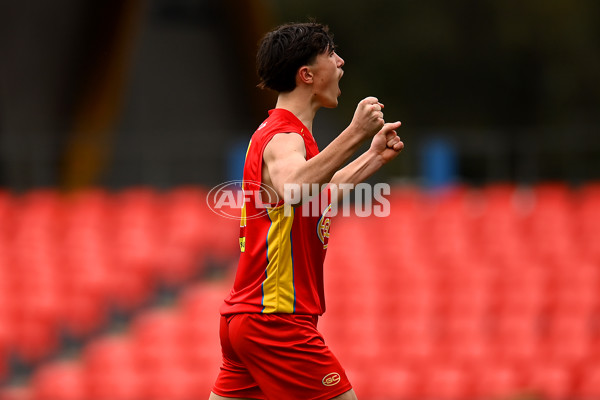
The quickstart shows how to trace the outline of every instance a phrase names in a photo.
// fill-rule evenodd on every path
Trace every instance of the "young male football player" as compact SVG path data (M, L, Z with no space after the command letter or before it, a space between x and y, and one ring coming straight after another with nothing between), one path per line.
M316 23L284 24L267 34L260 43L257 59L257 69L261 82L259 86L279 92L276 106L252 136L247 153L243 176L244 182L257 182L272 189L269 197L280 199L268 205L262 215L254 202L246 202L242 214L240 240L241 253L233 289L221 308L220 336L224 362L209 399L330 400L355 400L356 396L343 368L327 346L317 328L317 320L325 310L323 278L323 268L330 223L326 208L320 216L301 212L300 200L286 210L285 199L290 200L290 188L300 188L304 184L333 185L345 183L356 184L363 181L399 154L404 146L395 130L400 127L400 122L384 123L382 105L376 97L368 97L359 102L350 125L320 152L313 137L313 120L318 109L336 107L340 93L339 82L342 77L344 61L336 52L332 37L327 27ZM369 149L345 167L344 165L366 140L372 140Z

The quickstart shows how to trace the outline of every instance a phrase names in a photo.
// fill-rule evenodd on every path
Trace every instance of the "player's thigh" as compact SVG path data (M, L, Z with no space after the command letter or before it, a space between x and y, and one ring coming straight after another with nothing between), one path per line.
M350 390L330 400L358 400L356 395L353 389L350 389Z
M210 400L252 400L254 399L240 398L234 398L224 397L214 394L216 393L211 392L209 399Z

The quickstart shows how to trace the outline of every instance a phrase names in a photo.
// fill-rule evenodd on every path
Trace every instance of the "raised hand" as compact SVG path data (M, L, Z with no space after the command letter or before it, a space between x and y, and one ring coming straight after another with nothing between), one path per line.
M404 144L401 140L396 131L401 125L401 122L396 122L392 123L386 123L383 127L374 137L371 144L370 150L375 152L382 157L382 161L384 164L390 161L397 156L404 147Z
M369 138L374 136L377 132L381 130L384 125L383 112L384 105L378 101L378 99L374 97L367 97L359 102L350 125L364 138Z

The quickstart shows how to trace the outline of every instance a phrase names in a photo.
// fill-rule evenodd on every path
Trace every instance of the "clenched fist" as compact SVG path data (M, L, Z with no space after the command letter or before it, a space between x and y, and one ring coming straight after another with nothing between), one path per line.
M384 126L374 137L371 144L370 150L381 156L380 160L385 164L393 159L401 152L404 147L404 144L396 131L401 125L401 122L385 123Z
M378 99L374 97L368 97L360 101L355 112L350 126L352 126L364 139L372 137L381 130L384 125L383 113L382 110L384 105L378 101Z

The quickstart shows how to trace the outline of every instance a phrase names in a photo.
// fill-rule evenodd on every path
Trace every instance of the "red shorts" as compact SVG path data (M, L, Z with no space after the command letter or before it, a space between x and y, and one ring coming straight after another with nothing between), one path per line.
M225 397L277 400L324 400L331 399L346 392L352 388L341 365L326 345L323 338L316 328L318 317L307 315L283 314L256 314L248 313L221 317L220 336L223 358L223 364L213 389L215 394Z

